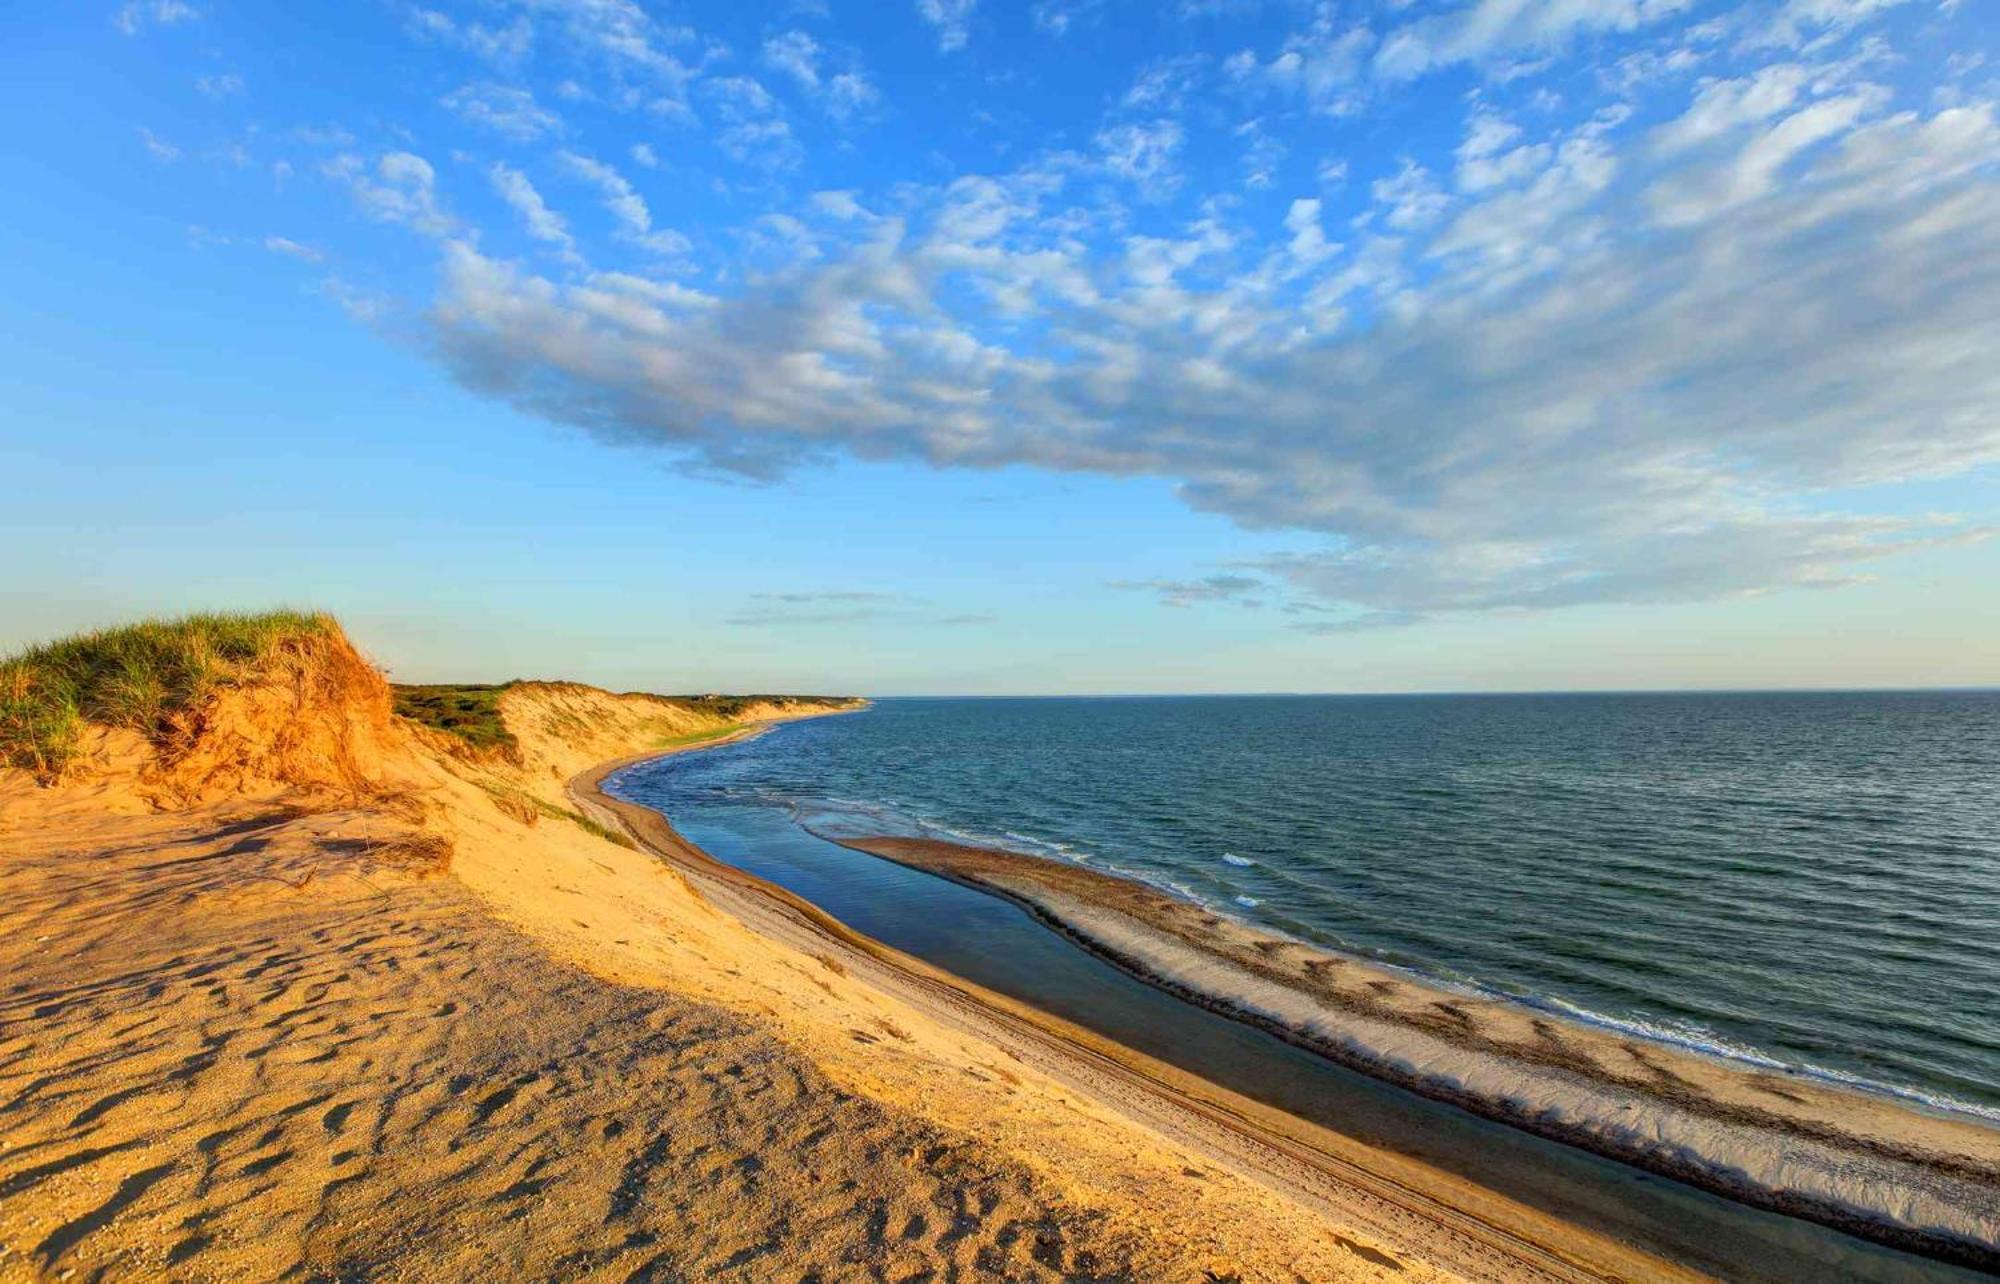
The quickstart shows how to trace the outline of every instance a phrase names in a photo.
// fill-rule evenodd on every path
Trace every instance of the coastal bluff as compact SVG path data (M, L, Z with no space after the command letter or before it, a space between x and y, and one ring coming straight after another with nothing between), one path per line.
M328 1278L1417 1280L1515 1274L1508 1262L1392 1199L1286 1198L971 1028L850 976L837 947L811 952L752 930L620 830L581 810L567 783L596 764L717 742L779 720L859 709L857 699L624 695L566 682L394 689L327 616L281 614L172 620L50 644L0 664L0 1260L0 1280Z

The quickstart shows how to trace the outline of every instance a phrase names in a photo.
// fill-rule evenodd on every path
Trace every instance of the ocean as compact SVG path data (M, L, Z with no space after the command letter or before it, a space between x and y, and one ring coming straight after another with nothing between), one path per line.
M1087 864L1138 878L1289 935L1459 986L1638 1034L2000 1120L2000 692L1462 696L886 699L865 713L787 724L752 740L659 760L621 774L617 791L683 822L715 810L773 809L821 834L926 834Z

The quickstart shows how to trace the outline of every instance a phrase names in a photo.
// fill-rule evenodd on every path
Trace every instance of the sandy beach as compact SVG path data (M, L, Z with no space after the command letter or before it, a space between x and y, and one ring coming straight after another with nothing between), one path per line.
M686 850L656 816L588 802L676 856L672 866L580 812L605 764L841 705L745 707L734 724L666 702L566 684L518 684L499 701L516 747L482 752L392 716L381 677L337 638L307 641L214 696L171 754L127 732L96 727L60 782L0 774L0 1279L475 1278L630 1279L1065 1278L1168 1280L1681 1279L1689 1273L1427 1168L1327 1135L1307 1142L1283 1120L900 959Z
M1497 1119L1741 1199L1887 1242L1990 1268L2000 1265L2000 1131L1967 1118L1930 1113L1804 1077L1731 1063L1531 1010L1525 1006L1428 985L1408 974L1315 948L1232 920L1138 882L1062 862L927 838L838 838L841 844L1004 895L1106 960L1202 1005L1251 1021L1343 1063Z
M0 1279L482 1278L631 1279L1557 1280L1772 1278L1756 1235L1720 1233L1701 1246L1705 1268L1666 1259L1519 1197L1259 1104L887 948L685 842L661 814L604 795L602 780L624 763L755 733L775 720L850 711L856 701L688 702L558 683L515 683L494 696L507 745L488 749L394 715L383 678L330 626L294 639L205 698L162 744L113 727L90 727L61 776L0 775ZM1910 1279L1897 1263L1833 1257L1818 1271Z

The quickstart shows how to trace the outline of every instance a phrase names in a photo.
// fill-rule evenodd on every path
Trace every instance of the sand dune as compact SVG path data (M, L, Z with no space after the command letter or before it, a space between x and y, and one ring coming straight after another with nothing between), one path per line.
M1446 1278L1423 1254L1283 1198L1102 1106L990 1043L845 973L840 963L753 933L652 857L591 831L563 789L573 766L699 732L657 702L560 685L515 688L502 706L521 743L510 755L471 753L388 718L379 679L342 663L342 682L299 669L231 690L209 720L226 738L170 756L128 734L93 730L83 764L55 788L0 771L0 1279L389 1278L763 1279L1084 1278L1151 1280ZM739 717L808 712L771 706Z

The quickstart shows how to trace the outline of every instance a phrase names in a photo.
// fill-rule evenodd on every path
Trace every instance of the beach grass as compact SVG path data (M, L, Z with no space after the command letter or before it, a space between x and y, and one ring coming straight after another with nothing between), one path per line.
M391 689L395 714L456 737L476 748L515 748L517 739L507 727L499 709L500 698L514 683L494 684L441 684L427 685L393 684Z
M657 748L670 748L683 747L715 740L744 730L744 725L732 723L680 735L663 738L656 743Z
M636 848L634 841L624 833L603 825L584 813L541 799L515 785L496 780L489 779L476 782L502 812L524 824L532 825L543 817L568 821L594 836L622 847Z
M83 724L93 722L134 730L161 744L172 735L174 714L198 704L216 689L241 680L284 643L338 632L333 619L322 613L281 610L256 613L204 613L98 630L30 648L0 661L0 764L28 769L44 781L59 776L74 756Z

